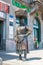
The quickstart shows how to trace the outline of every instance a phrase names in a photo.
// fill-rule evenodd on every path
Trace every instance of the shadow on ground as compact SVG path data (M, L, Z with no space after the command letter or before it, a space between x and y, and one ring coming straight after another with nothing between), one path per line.
M11 55L4 53L0 53L0 57L1 57L3 61L10 60L16 59L19 58L17 55Z
M26 61L38 60L39 60L43 59L39 57L34 57L32 58L27 58Z
M40 48L31 50L29 51L36 51L43 50L43 48Z
M16 59L19 59L19 56L17 55L12 55L5 53L7 52L2 53L4 52L0 52L0 57L1 57L3 61ZM43 59L39 57L33 57L31 58L27 58L26 61L38 60L39 60Z

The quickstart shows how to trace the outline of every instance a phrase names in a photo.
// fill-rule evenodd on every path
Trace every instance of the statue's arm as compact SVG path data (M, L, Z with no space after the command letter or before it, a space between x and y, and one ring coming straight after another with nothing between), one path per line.
M26 26L27 30L26 36L30 35L32 32L31 28L27 27Z

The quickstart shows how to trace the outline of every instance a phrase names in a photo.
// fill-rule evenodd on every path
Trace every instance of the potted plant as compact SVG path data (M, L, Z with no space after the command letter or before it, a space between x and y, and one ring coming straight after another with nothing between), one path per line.
M35 38L34 36L34 45L35 49L38 49L39 45L39 43L36 36Z
M39 45L38 40L36 40L34 44L36 50L37 48L38 50Z

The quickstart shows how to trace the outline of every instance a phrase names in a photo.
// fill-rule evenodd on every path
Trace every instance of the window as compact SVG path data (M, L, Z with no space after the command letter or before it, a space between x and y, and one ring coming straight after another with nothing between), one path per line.
M34 39L37 39L39 43L41 40L41 29L40 24L40 20L36 17L34 20L33 27L34 35L33 33Z

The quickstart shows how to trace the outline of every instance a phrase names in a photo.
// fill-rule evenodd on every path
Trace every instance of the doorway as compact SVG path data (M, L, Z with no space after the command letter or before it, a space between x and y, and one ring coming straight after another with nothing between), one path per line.
M0 20L0 50L2 50L3 46L3 21Z
M33 24L33 28L34 34L33 33L34 37L34 39L35 37L40 44L41 38L41 26L40 21L38 17L35 17Z

